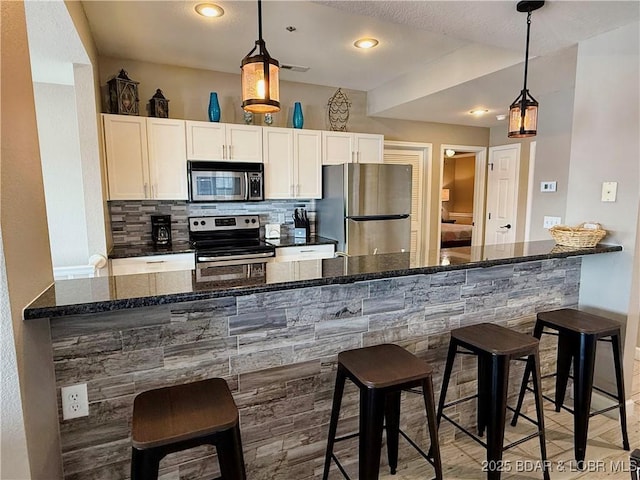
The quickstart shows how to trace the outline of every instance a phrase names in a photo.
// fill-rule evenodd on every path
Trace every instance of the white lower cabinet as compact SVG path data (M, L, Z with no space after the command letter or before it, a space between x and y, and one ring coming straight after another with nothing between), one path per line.
M150 273L187 270L189 271L195 269L195 257L193 253L185 253L181 254L173 254L130 257L111 260L111 274L115 276L145 273Z
M322 275L322 258L333 258L335 247L331 244L325 245L282 247L276 248L276 255L273 262L267 264L267 282L273 283L320 278Z

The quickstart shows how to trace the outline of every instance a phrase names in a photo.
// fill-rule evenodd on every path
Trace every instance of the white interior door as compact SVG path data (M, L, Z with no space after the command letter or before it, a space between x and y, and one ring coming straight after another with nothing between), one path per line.
M422 221L423 183L422 181L424 172L423 168L424 162L424 150L399 150L386 148L384 151L384 163L397 164L408 164L412 165L412 182L411 205L411 217L410 256L412 264L416 261L421 261L423 248Z
M489 158L487 178L487 203L485 233L485 245L495 245L514 244L516 237L518 186L520 151L520 144L507 145L489 148Z

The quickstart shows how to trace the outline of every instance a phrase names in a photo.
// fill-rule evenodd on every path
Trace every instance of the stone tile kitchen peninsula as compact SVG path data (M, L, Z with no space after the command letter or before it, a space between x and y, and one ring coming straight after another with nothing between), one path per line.
M127 276L126 289L118 277L58 281L23 312L25 319L50 318L52 360L58 388L86 382L89 396L89 416L59 422L65 480L129 478L131 413L133 398L139 391L218 376L227 379L239 409L248 478L256 479L313 479L321 477L337 357L342 350L389 342L398 344L434 365L434 387L438 393L450 329L480 322L493 322L523 331L531 331L536 311L578 306L582 256L593 254L615 255L622 247L602 245L586 249L559 247L547 241L498 247L444 250L434 261L410 266L408 254L324 259L316 277L300 280L297 273L305 261L291 262L289 278L280 274L275 281L256 284L195 285L190 282L172 282L172 277L186 272L172 272ZM169 478L210 478L218 474L213 448L201 447L169 456L161 463L161 474ZM408 394L403 400L403 428L424 446L429 444L421 396ZM454 398L475 390L474 358L456 364L449 387ZM357 431L357 389L347 386L339 434ZM455 407L454 418L471 423L475 417L473 401ZM439 437L443 443L454 441L454 431L443 423ZM342 458L358 450L345 441L336 452ZM553 353L543 348L542 360Z

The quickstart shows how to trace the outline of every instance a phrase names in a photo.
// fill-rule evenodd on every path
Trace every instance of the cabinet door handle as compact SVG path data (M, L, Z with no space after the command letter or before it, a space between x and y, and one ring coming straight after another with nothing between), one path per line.
M299 196L300 190L300 185L298 184L296 184L296 196Z
M146 183L144 183L144 197L145 199L148 198L148 184Z
M228 155L228 159L231 160L232 158L232 145L228 145L227 147Z
M164 260L158 260L160 261L146 261L146 264L159 264L167 262Z
M151 187L151 198L156 198L157 185L155 184L154 183Z
M292 196L295 196L295 191L294 186L292 183L290 186L290 192Z
M222 145L222 159L225 159L225 145Z

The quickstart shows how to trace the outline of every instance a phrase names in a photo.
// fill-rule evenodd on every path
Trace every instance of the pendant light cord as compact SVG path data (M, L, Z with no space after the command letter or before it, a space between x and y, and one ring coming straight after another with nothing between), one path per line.
M258 0L258 24L259 36L259 40L262 44L263 39L262 36L262 17L261 0Z
M526 115L527 89L528 60L529 56L530 27L531 23L531 10L529 10L527 16L527 30L526 43L525 58L524 79L524 83L522 92L521 111L521 118L523 119L521 127L521 131L524 127L524 119Z
M529 49L530 35L531 15L531 11L529 11L527 17L527 28L526 45L525 58L524 81L524 90L528 89L527 88L527 79L528 67Z

